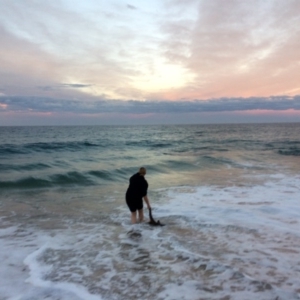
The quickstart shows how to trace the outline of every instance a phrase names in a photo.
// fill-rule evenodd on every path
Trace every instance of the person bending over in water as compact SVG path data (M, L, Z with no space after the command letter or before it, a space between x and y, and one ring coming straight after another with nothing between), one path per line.
M138 214L139 222L142 222L144 218L143 207L143 198L149 210L151 209L149 200L147 196L148 183L147 182L145 178L146 173L146 169L143 167L141 167L138 173L134 174L129 180L129 186L126 193L126 202L128 206L131 213L131 223L133 224L137 223L137 212L138 210Z

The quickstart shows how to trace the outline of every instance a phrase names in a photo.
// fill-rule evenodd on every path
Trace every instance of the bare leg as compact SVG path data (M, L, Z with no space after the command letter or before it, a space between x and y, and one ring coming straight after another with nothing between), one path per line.
M131 223L133 224L137 223L137 211L133 212L131 212Z
M143 222L144 218L143 209L139 210L138 209L139 221L139 222Z

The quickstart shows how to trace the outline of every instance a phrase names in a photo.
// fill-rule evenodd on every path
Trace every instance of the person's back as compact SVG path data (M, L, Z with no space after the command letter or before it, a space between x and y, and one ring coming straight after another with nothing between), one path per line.
M126 202L131 212L131 219L132 223L136 223L136 218L137 210L139 213L139 221L142 222L143 220L143 198L146 203L149 210L150 206L149 201L147 195L148 184L145 178L144 177L146 173L146 169L142 167L143 168L140 168L139 172L130 177L129 182L129 186L126 192Z
M127 190L126 196L127 196L137 201L143 198L147 193L148 184L144 177L139 173L137 173L132 176L131 177L129 181L129 186Z

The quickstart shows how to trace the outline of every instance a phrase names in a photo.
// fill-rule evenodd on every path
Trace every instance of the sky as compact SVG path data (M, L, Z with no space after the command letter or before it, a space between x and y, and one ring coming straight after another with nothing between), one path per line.
M0 126L45 125L156 124L288 122L300 122L300 0L295 0L136 0L123 1L119 0L59 0L51 1L29 0L0 0Z

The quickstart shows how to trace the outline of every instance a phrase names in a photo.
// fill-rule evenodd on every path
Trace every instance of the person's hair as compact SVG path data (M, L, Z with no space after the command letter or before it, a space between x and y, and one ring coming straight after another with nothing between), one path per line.
M146 175L146 168L142 167L139 169L139 174L142 175Z

